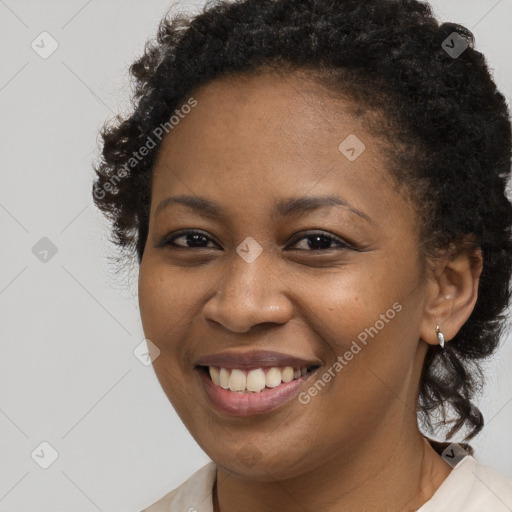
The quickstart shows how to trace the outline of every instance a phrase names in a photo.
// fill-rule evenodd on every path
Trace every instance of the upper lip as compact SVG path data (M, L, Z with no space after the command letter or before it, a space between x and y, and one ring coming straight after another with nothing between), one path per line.
M308 360L286 354L273 351L253 350L252 351L240 352L231 351L202 356L195 361L195 366L214 366L234 369L235 368L244 369L266 367L285 367L287 366L299 368L311 366L320 366L320 362L316 360Z

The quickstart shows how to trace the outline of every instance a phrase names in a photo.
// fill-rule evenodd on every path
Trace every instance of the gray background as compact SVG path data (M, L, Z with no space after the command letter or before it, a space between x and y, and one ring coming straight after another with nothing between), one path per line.
M91 198L92 162L97 154L97 133L104 120L129 108L128 65L141 53L146 38L154 34L160 19L171 4L168 0L123 1L119 0L67 0L58 1L0 0L0 162L1 168L0 215L2 259L0 267L1 354L0 367L0 512L50 511L139 511L171 490L209 460L188 433L166 399L150 366L145 366L132 352L144 339L139 319L136 292L136 267L116 277L107 257L112 251L105 222L95 210ZM474 30L477 48L487 56L500 89L510 101L512 94L512 67L509 60L512 47L512 1L438 0L431 3L441 20L459 22ZM480 404L488 425L474 443L480 461L491 464L512 479L512 439L509 433L512 420L512 343L505 343L488 367L488 384ZM42 59L30 45L45 30L60 46L48 59ZM47 441L58 453L58 458L47 470L40 467L51 454L43 443ZM203 2L181 2L173 10L193 10ZM44 44L45 51L52 47L48 37ZM57 250L54 255L50 246L46 236Z

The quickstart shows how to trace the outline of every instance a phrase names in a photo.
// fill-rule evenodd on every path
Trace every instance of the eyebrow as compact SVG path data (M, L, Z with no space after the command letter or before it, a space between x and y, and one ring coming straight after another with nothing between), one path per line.
M276 202L274 208L273 215L284 217L301 214L322 208L332 206L342 207L356 214L369 222L373 222L371 218L363 212L353 207L348 201L333 195L326 195L322 196L308 196L293 198L283 199ZM204 197L198 196L178 195L180 196L170 196L160 202L155 211L155 217L165 208L172 204L180 204L209 217L216 218L227 215L225 209L217 203Z

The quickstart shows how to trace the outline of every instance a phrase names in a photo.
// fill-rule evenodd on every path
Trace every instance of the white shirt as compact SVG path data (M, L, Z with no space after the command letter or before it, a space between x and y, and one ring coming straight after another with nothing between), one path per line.
M448 476L429 501L424 504L417 512L512 512L512 481L490 466L479 464L472 456L468 455L457 463ZM210 462L195 473L185 482L142 512L213 512L212 493L216 475L216 466L214 462Z

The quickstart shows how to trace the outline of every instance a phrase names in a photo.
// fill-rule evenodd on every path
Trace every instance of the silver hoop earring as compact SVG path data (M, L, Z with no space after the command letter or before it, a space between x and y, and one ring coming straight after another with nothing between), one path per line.
M441 347L442 348L444 348L444 343L445 341L443 333L440 330L440 328L438 324L436 327L436 331L438 343Z

